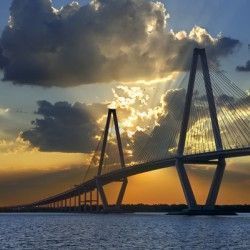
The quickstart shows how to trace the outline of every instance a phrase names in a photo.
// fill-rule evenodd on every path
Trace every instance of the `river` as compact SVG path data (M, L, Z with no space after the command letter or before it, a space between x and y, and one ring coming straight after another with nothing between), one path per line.
M47 213L28 213L10 214L0 214L0 249L61 249L165 249L250 249L250 214L240 214L237 216L197 216L193 217L187 216L168 216L162 213L156 214L156 213L116 214L101 214Z

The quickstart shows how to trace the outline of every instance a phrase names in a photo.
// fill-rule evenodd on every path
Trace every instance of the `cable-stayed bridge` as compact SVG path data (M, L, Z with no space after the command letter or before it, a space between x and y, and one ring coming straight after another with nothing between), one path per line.
M128 137L120 130L116 110L109 109L105 128L94 153L88 169L85 174L83 182L71 189L59 194L25 205L12 207L14 209L21 209L46 207L53 209L68 207L73 208L78 211L87 207L99 209L99 201L104 211L108 211L110 207L103 186L113 182L121 182L121 186L115 206L118 210L121 205L128 182L128 177L146 172L168 167L175 167L177 171L187 204L190 210L196 210L198 206L184 164L216 165L215 171L205 205L205 209L214 209L226 166L226 159L230 158L250 155L250 96L229 79L211 63L208 65L205 49L194 49L190 72L189 79L184 78L176 89L168 91L166 95L166 114L162 115L157 123L147 128L136 137Z

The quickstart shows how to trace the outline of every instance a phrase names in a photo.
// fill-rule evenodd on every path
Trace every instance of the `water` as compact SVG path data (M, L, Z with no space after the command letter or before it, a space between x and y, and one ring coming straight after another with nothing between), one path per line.
M195 217L181 216L167 216L163 214L110 214L106 215L100 214L59 214L32 213L28 214L0 214L0 249L83 249L190 249L250 249L250 214L241 214L238 216L219 216L215 217L199 216Z

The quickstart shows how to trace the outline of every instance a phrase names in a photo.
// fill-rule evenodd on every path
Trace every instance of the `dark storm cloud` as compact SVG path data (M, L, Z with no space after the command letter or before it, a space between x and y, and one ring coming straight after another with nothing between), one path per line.
M242 103L240 104L245 105L249 107L250 107L250 95L246 95L248 96L243 97L237 101L237 105L238 104Z
M92 151L95 147L97 143L96 139L94 137L100 133L98 125L95 119L90 115L88 106L86 104L76 103L72 105L66 102L59 102L52 104L46 101L38 101L38 107L37 114L43 117L32 122L34 127L27 131L23 132L22 137L24 140L28 140L33 146L38 147L42 151L76 152L83 152L87 153Z
M217 107L218 108L222 107L226 107L229 109L248 109L250 106L250 95L247 95L247 93L242 93L242 97L237 97L230 95L224 94L216 96L215 95L215 100ZM207 103L207 96L205 95L198 96L200 95L196 96L193 97L195 97L194 100Z
M235 102L235 98L233 96L229 96L229 95L224 94L219 96L218 95L217 102L217 103L222 104L226 102L226 103L230 102L228 103L234 103Z
M72 105L67 102L59 102L52 104L47 101L39 101L36 114L43 117L39 118L32 122L33 127L21 134L22 138L30 142L35 147L39 148L40 151L51 152L81 152L88 153L93 151L98 143L94 136L100 136L101 132L105 124L98 124L98 120L107 112L107 104L94 104L88 105L80 103L76 103ZM181 109L184 105L185 89L178 90L170 90L163 96L161 101L164 110L162 116L157 120L157 124L150 135L144 132L139 131L131 138L127 136L127 131L123 131L121 135L123 144L128 150L133 144L134 156L138 156L142 152L156 150L157 155L166 153L169 148L176 146L176 141L168 136L162 136L171 131L176 131L182 117L181 113ZM128 115L126 110L118 108L118 112L119 116ZM115 152L117 145L112 143L109 147L111 152ZM134 160L133 156L130 160ZM147 143L146 148L144 143ZM166 149L166 144L169 147ZM124 154L127 154L126 149ZM106 121L104 119L102 123Z
M157 121L157 125L153 129L151 133L147 133L147 131L137 131L133 137L134 143L134 154L135 158L144 161L146 156L150 160L157 160L165 158L168 156L175 155L178 142L178 138L181 128L181 124L183 117L183 112L186 92L185 89L168 90L162 97L163 112ZM247 110L249 109L250 103L250 96L246 96L241 98L237 98L229 95L224 94L216 97L216 104L219 111L219 117L223 117L223 121L219 121L220 125L223 130L222 137L224 147L230 147L235 144L235 138L232 136L230 131L234 131L242 137L237 138L241 141L242 145L248 145L245 137L246 131L241 131L238 126L240 126L248 124ZM197 121L201 121L205 124L200 125L194 130L192 132L192 137L187 138L185 151L192 152L194 143L196 148L202 148L203 140L213 140L212 133L212 127L207 128L209 132L204 133L203 129L210 124L209 122L210 118L208 115L208 107L204 109L198 108L202 101L207 103L207 96L196 94L194 93L189 120L188 132ZM225 115L226 113L227 122L226 127L224 123ZM233 119L235 115L238 119ZM226 130L229 133L225 133ZM198 145L196 141L199 141ZM225 110L226 107L228 111Z
M103 115L107 113L107 104L104 103L87 105L82 103L76 103L72 105L66 102L59 102L52 104L46 101L40 101L38 109L36 113L42 117L32 122L33 126L30 130L23 132L22 137L36 147L43 151L76 152L83 152L87 153L93 151L98 143L98 139L94 136L101 136L101 131L105 125L105 118ZM134 161L142 156L142 154L150 155L157 158L167 155L175 154L180 126L182 120L185 97L186 92L185 89L177 89L173 90L168 90L161 98L161 103L155 110L162 110L158 116L153 118L155 123L149 126L144 124L144 120L138 120L137 124L143 124L142 127L145 131L139 129L132 137L128 137L128 132L126 128L122 130L122 141L125 149L125 154L129 154L126 150L132 150L134 158L127 155L129 161ZM216 98L217 107L225 107L230 111L233 107L241 112L250 106L249 96L240 99L227 95L221 95ZM207 118L207 112L197 112L197 108L194 110L196 102L192 102L191 113L189 121L189 129L198 119ZM132 111L122 108L117 108L118 116L126 119L132 116ZM206 101L205 96L195 96L194 100L199 102ZM110 148L111 153L115 152L117 145L111 143ZM234 118L231 122L227 124L227 131L231 125L234 130ZM247 122L247 118L241 115L241 119ZM151 132L146 128L152 128ZM196 136L203 136L196 133Z
M3 49L1 47L1 43L0 46L0 69L3 69L5 65L9 64L8 63L8 59L3 55Z
M237 66L236 69L237 71L242 72L250 72L250 60L248 60L245 65L246 66Z
M4 72L4 79L15 83L45 86L69 86L87 83L119 81L131 81L141 79L153 79L165 76L168 71L177 70L188 70L193 47L206 47L211 60L218 66L219 58L232 53L239 44L238 40L225 37L219 37L213 38L205 29L195 26L189 34L184 31L176 33L169 30L167 26L168 14L163 3L143 0L94 0L82 7L75 2L58 10L54 9L49 0L13 0L10 12L11 17L9 24L4 30L1 38L0 65Z
M240 41L236 39L233 39L229 37L221 37L216 44L216 48L213 50L212 50L215 54L214 56L218 55L222 56L226 56L233 53L235 48L239 46L240 46Z
M137 132L134 137L135 143L135 158L139 159L145 156L150 158L149 160L157 159L158 160L165 157L171 154L169 151L177 146L177 138L175 132L180 130L180 124L182 117L182 110L184 106L185 98L185 89L179 89L177 90L171 90L166 92L162 99L164 110L163 115L159 119L151 134L149 135L143 132Z

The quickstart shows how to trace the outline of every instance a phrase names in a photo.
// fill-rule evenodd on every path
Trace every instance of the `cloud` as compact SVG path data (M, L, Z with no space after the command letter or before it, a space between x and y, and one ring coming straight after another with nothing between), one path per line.
M1 108L0 106L0 116L3 115L7 114L8 113L10 109L8 108Z
M143 157L147 156L147 160L161 159L165 158L175 152L177 144L177 136L176 132L180 130L180 123L182 119L182 111L184 106L185 98L185 89L176 89L172 90L168 90L161 98L160 108L161 112L157 120L157 125L155 125L150 133L140 131L136 132L134 136L135 146L135 150L134 155L137 160L142 161L146 161Z
M250 96L249 94L245 96L242 96L244 97L238 99L235 104L237 108L244 108L248 110L249 113L250 101Z
M6 154L15 153L13 154L17 153L26 152L24 151L30 150L31 152L36 149L31 149L30 144L22 139L20 135L14 140L3 140L5 139L0 140L0 152L3 153L8 153Z
M236 71L243 72L250 72L250 60L248 60L245 65L246 66L238 66L236 67Z
M114 100L110 106L116 106L124 151L127 162L131 162L141 160L141 154L146 154L156 158L165 156L174 153L177 145L177 134L180 129L180 124L182 117L182 110L184 106L186 89L175 89L169 90L163 93L160 98L160 102L155 107L151 107L151 97L140 87L134 87L119 86L113 90ZM43 116L32 122L33 128L22 133L22 138L30 142L32 146L37 147L40 151L75 152L91 153L96 148L106 121L107 103L88 105L81 103L70 104L66 102L59 102L52 104L47 101L39 101L36 114ZM109 152L106 153L112 155L117 149L116 139L114 134L110 133L108 141ZM196 121L197 117L193 114L190 122L190 126Z
M60 102L53 104L46 101L42 101L38 102L38 110L36 114L43 116L32 122L34 127L22 133L22 138L30 142L34 147L38 147L40 151L77 152L91 153L96 147L99 140L102 140L101 135L105 125L107 112L107 107L116 107L118 116L120 130L123 146L127 159L127 163L140 160L143 154L151 157L157 159L175 154L183 114L183 110L186 92L184 88L157 91L157 96L151 91L153 87L143 88L140 86L125 86L121 85L113 89L113 93L114 97L112 103L88 104L80 103L70 104L66 102ZM208 115L208 109L206 97L203 92L195 91L192 103L185 149L185 153L190 153L197 149L205 151L214 149L214 141L210 117ZM248 106L249 108L249 96L241 98L224 94L216 97L219 124L221 129L223 143L226 148L230 148L235 145L235 139L229 131L233 131L241 137L243 132L238 127L247 124L249 117ZM112 156L117 148L115 134L111 132L109 136L109 150ZM240 137L241 141L242 139L245 144L246 140ZM208 143L204 144L204 138ZM110 128L114 129L112 123ZM227 123L224 122L226 117Z
M183 112L186 90L181 88L169 90L162 95L160 105L154 109L158 114L152 118L157 122L150 131L144 130L138 131L133 135L134 147L134 153L135 159L144 162L148 160L157 160L173 156L176 152L181 126L181 122L183 118ZM229 149L243 147L247 147L248 141L247 131L249 120L249 114L250 96L238 98L234 96L224 94L215 97L218 119L221 132L222 141L224 149ZM207 103L207 99L202 92L194 91L189 120L185 146L185 150L184 154L200 153L215 150L215 144L213 135L212 126Z
M55 151L60 152L79 152L90 153L96 148L106 121L107 107L116 107L119 121L119 125L125 152L128 156L136 137L136 147L139 149L142 142L147 138L146 133L152 130L155 125L160 123L160 118L167 113L167 106L165 98L172 98L163 96L162 95L161 102L154 107L151 107L152 101L150 94L151 86L147 89L139 86L133 86L129 87L121 85L113 89L113 93L114 97L112 103L88 104L80 103L70 104L67 102L58 102L54 104L44 100L38 102L38 108L35 114L41 116L32 122L32 128L22 133L21 137L30 143L33 147L37 147L40 151L51 152ZM115 138L108 138L111 143L108 149L113 149L117 147ZM174 95L177 90L171 90L166 96ZM145 137L140 140L138 136L140 131ZM174 104L171 104L171 109L173 112ZM182 102L185 99L181 98ZM179 104L178 99L176 104ZM184 96L184 89L182 93Z
M232 96L230 96L226 94L223 94L217 97L217 105L224 106L222 105L227 105L229 106L228 102L229 104L230 102L230 104L235 102L235 98Z
M3 50L1 46L1 42L0 44L0 69L4 69L4 66L8 64L8 60L3 54Z
M246 92L247 93L243 93L241 97L236 97L231 95L223 94L218 96L216 100L216 104L220 107L225 106L223 107L227 107L230 110L236 109L237 110L243 110L245 109L246 111L249 110L250 104L250 95ZM248 111L247 113L249 113ZM241 115L242 117L242 114Z
M50 0L13 0L10 10L10 20L1 37L0 66L4 72L4 79L15 83L45 86L58 86L65 87L82 84L101 82L121 81L126 82L140 80L152 80L165 77L171 71L188 70L193 47L206 47L210 59L218 66L219 58L231 54L240 42L232 38L219 36L213 37L203 28L196 26L189 32L183 31L175 33L168 28L167 22L169 15L163 3L143 0L92 0L89 4L82 6L75 2L58 9L53 8Z
M113 89L113 93L114 97L112 103L96 103L88 104L80 103L70 104L67 102L58 102L54 104L44 100L38 102L38 108L35 114L43 117L31 122L32 128L22 133L21 137L25 140L30 142L32 146L37 147L40 151L79 152L90 153L95 149L97 145L105 125L107 112L108 107L117 108L117 112L120 130L124 145L131 143L132 137L136 131L140 131L144 129L140 127L140 123L147 128L153 120L157 118L162 111L160 107L150 108L149 95L150 91L137 86L133 86L129 87L121 85ZM110 150L116 146L115 138L108 138L112 142L109 146Z
M97 143L95 136L100 133L98 125L95 119L90 115L88 107L86 104L76 103L72 105L66 102L59 102L52 104L47 101L38 101L38 107L37 114L42 116L42 119L37 119L32 122L33 128L22 133L22 138L30 142L34 147L38 147L42 151L72 152L82 152L89 153L94 149Z

